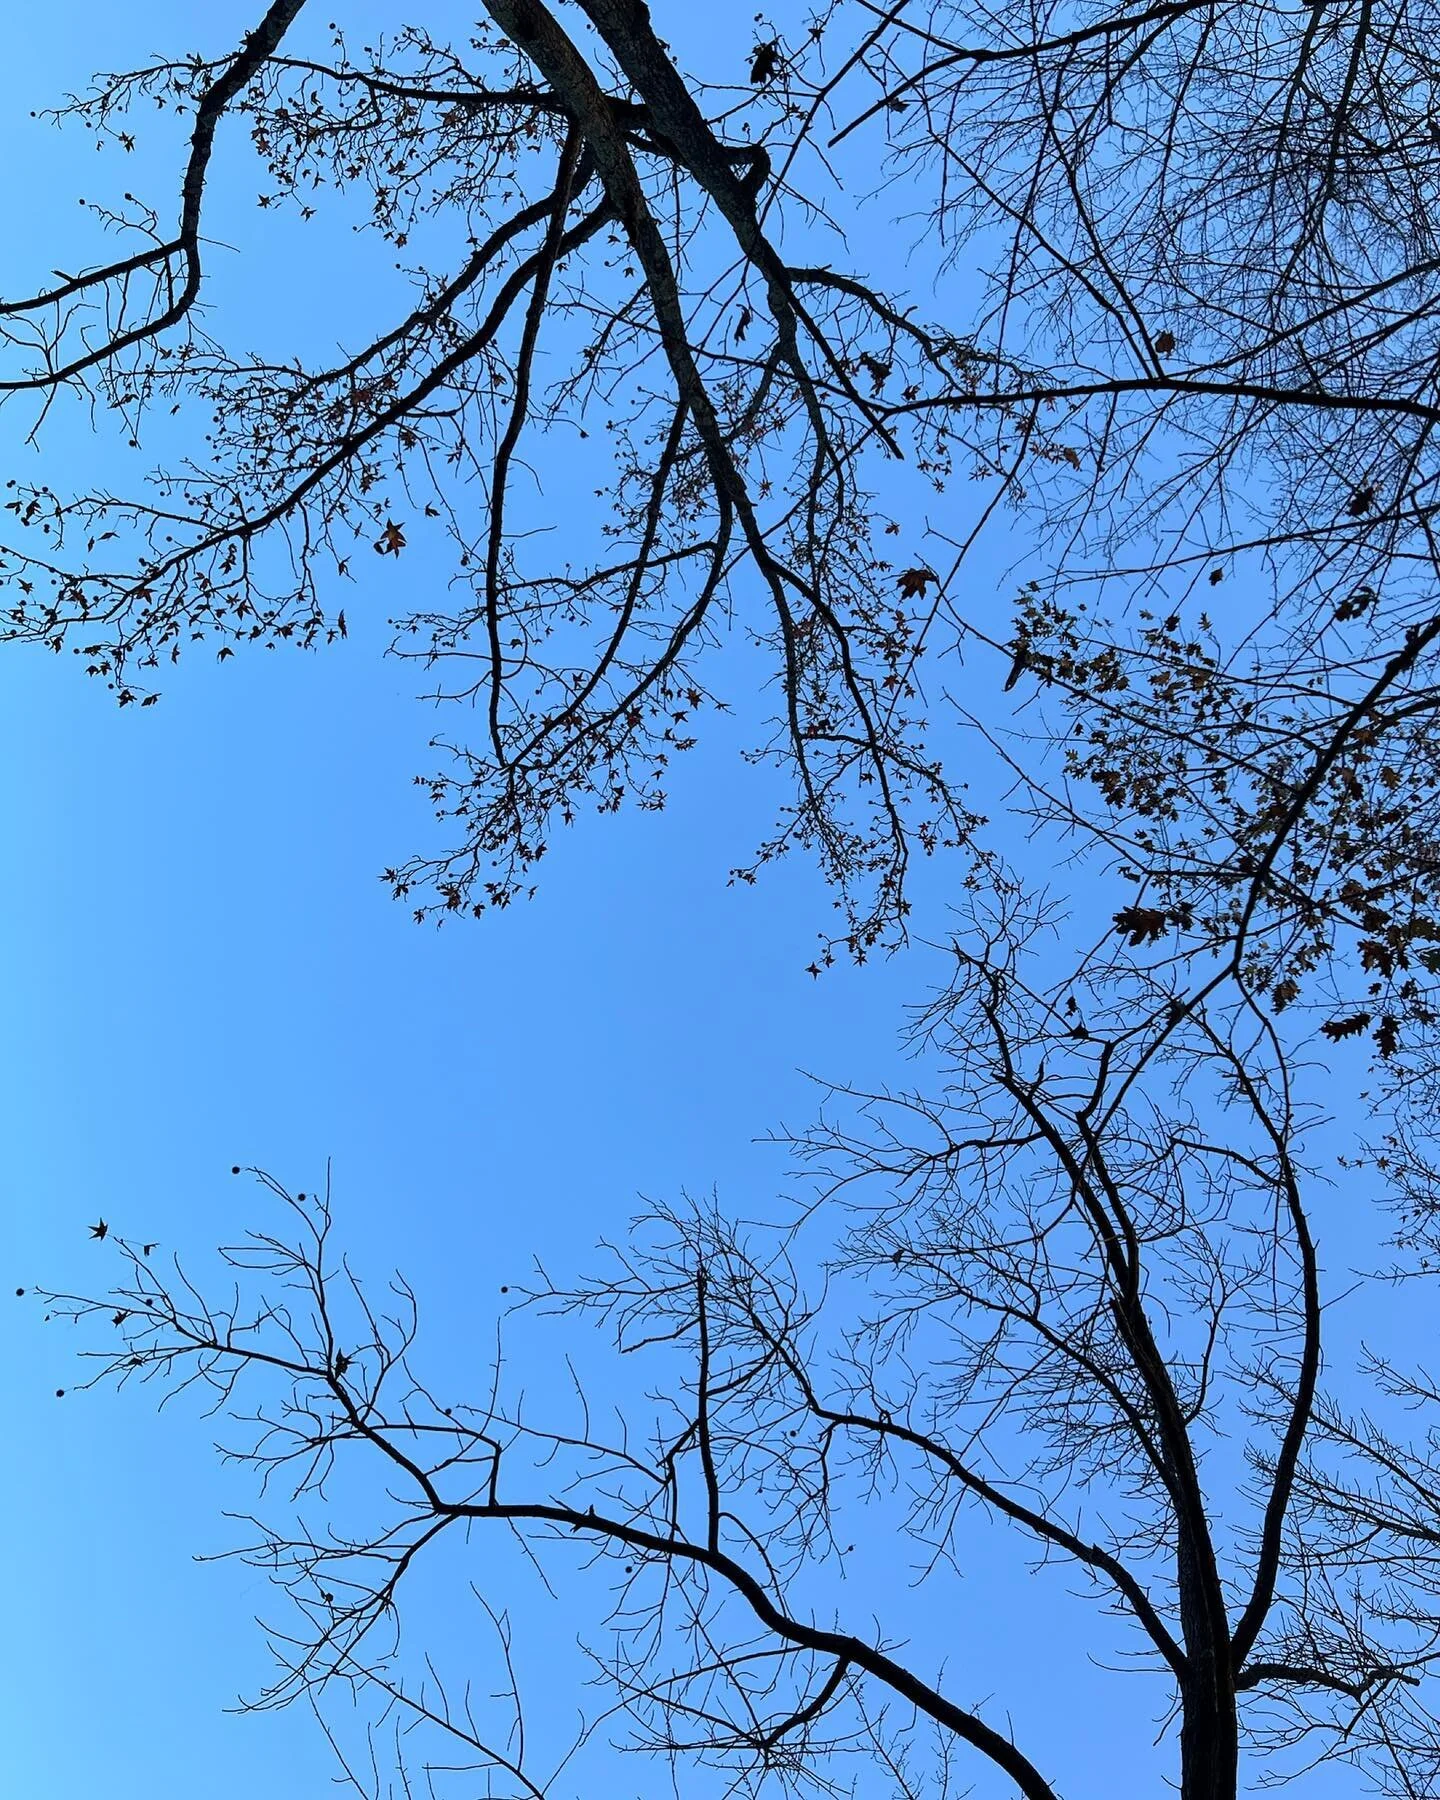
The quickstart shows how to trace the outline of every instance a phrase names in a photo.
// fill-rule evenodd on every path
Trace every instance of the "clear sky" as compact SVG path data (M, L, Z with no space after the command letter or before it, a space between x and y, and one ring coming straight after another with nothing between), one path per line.
M90 1220L197 1255L244 1224L254 1201L228 1174L232 1162L262 1164L296 1187L313 1186L332 1157L341 1227L363 1267L403 1266L451 1346L493 1316L497 1289L540 1251L557 1267L580 1267L596 1237L620 1233L638 1198L716 1186L733 1205L773 1190L785 1158L754 1139L812 1110L803 1069L864 1081L893 1076L901 1004L924 993L924 953L812 981L804 972L825 905L810 869L796 863L752 890L727 890L724 874L767 829L771 794L720 749L702 754L664 817L583 822L551 857L539 899L475 926L422 931L388 897L376 873L423 839L427 815L411 783L434 721L415 703L410 672L378 656L391 583L426 580L424 552L365 575L350 604L351 640L325 654L190 664L152 710L118 712L67 658L0 654L0 1166L3 1270L10 1286L91 1280ZM1 1376L10 1450L0 1512L9 1558L0 1690L3 1791L39 1800L307 1799L327 1790L332 1768L308 1718L235 1718L221 1710L266 1673L251 1615L265 1600L258 1575L190 1561L233 1540L220 1512L247 1502L245 1481L217 1467L204 1422L101 1396L53 1398L75 1376L65 1342L16 1301L3 1316ZM141 53L228 45L252 7L54 0L10 20L0 81L5 291L24 289L72 251L76 195L116 177L79 134L59 137L28 110ZM1118 1793L1150 1771L1146 1702L1123 1723L1130 1690L1087 1666L1079 1638L1054 1637L1024 1658L1017 1646L1024 1605L983 1651L986 1664L1023 1683L1014 1715L1041 1730L1040 1757L1075 1799ZM78 414L58 420L41 458L2 434L4 472L66 484L91 452ZM532 1649L573 1638L575 1621L538 1608L525 1619ZM613 1769L614 1796L660 1792L664 1775L629 1762ZM263 304L262 273L239 273L238 304ZM344 329L311 298L298 330ZM931 928L939 929L943 871L929 880ZM986 1573L962 1589L985 1617ZM853 1594L861 1622L880 1596ZM145 191L168 203L158 168Z

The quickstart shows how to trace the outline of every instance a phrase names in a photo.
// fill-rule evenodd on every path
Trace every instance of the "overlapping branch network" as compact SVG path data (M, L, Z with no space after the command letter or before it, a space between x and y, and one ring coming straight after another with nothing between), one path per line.
M132 437L158 405L197 401L213 414L203 457L183 458L138 497L17 490L9 505L21 529L7 552L9 635L80 650L125 704L153 700L155 671L191 644L319 643L348 628L331 595L358 551L401 557L424 532L449 539L450 591L398 620L398 650L438 673L437 697L479 715L479 742L453 744L454 764L425 783L458 843L389 872L396 894L418 894L421 914L505 904L579 805L659 807L700 718L720 702L702 665L736 611L759 646L777 717L755 753L790 770L796 795L757 860L807 844L847 902L845 937L856 954L903 925L905 870L913 848L966 837L972 823L924 746L917 669L930 617L897 587L878 546L868 468L901 448L879 394L892 378L919 392L973 386L976 353L949 333L928 331L861 279L786 261L776 226L803 203L765 142L796 108L751 100L759 128L749 139L701 111L639 8L590 8L598 42L584 53L544 6L493 6L472 67L416 29L366 63L288 54L300 4L276 4L233 57L156 67L106 81L69 112L119 139L130 107L147 97L194 117L178 235L164 240L148 213L113 219L147 239L139 251L0 309L16 368L3 389L11 397L89 390L123 414ZM260 203L313 214L336 190L369 192L372 225L395 247L421 236L463 246L447 274L420 271L411 310L333 367L234 355L199 328L203 192L223 114L246 120L273 189ZM589 503L553 468L571 530L556 562L538 564L526 540L552 517L515 489L538 449L564 459L566 443L600 497ZM823 106L820 89L784 151L792 162ZM936 454L946 434L924 421L909 437Z
M1243 1001L1194 1012L1159 1053L1146 1033L1108 1025L1083 987L1066 1002L1029 990L1014 918L991 946L959 960L955 985L920 1026L945 1063L942 1093L837 1094L828 1120L794 1146L819 1177L804 1218L783 1228L739 1227L712 1206L665 1208L641 1223L595 1279L570 1286L542 1277L506 1330L484 1393L455 1394L455 1371L423 1372L411 1290L398 1280L379 1297L333 1248L329 1199L266 1185L283 1218L224 1254L239 1285L226 1299L121 1238L121 1283L101 1298L47 1295L48 1310L83 1325L100 1380L198 1389L229 1419L227 1449L260 1476L267 1515L241 1553L271 1573L292 1607L271 1629L280 1670L259 1704L312 1700L345 1742L327 1699L337 1686L443 1737L469 1732L473 1759L518 1793L540 1778L481 1751L498 1740L449 1705L440 1673L404 1649L397 1622L419 1566L490 1532L483 1584L506 1693L510 1627L496 1600L502 1541L594 1619L589 1655L606 1698L590 1720L630 1746L720 1771L743 1788L837 1782L864 1758L900 1792L944 1794L985 1764L1032 1800L1054 1800L1064 1772L958 1693L989 1627L938 1602L978 1557L1015 1555L1079 1578L1067 1605L1112 1614L1174 1717L1186 1794L1234 1794L1242 1744L1270 1753L1300 1744L1385 1763L1381 1732L1409 1720L1432 1652L1383 1605L1357 1616L1331 1557L1334 1499L1316 1488L1337 1415L1319 1396L1322 1303L1294 1098L1272 1029ZM533 1352L514 1352L515 1333L568 1331L586 1344L572 1399L524 1400ZM816 1576L844 1570L886 1580L895 1605L873 1625L816 1602ZM924 1618L968 1621L938 1643L900 1600L916 1554L923 1562ZM594 1354L598 1325L647 1376L615 1385ZM826 1238L824 1281L809 1290L818 1233Z
M789 771L794 796L752 865L807 844L840 894L853 953L903 928L910 855L970 836L975 823L940 770L919 669L953 623L1054 683L1069 678L1047 629L1104 658L1133 645L1133 610L1101 618L1075 596L1094 583L1157 595L1168 615L1196 581L1230 581L1244 603L1219 633L1225 670L1260 644L1270 686L1325 694L1335 671L1378 669L1425 635L1394 701L1429 690L1436 295L1433 7L1360 3L1312 15L1207 2L969 10L850 0L755 41L747 68L690 78L639 0L586 0L573 22L539 0L498 1L462 50L415 26L360 57L298 42L301 0L278 0L234 53L109 77L67 112L124 145L134 104L151 99L191 119L175 234L132 200L104 219L143 240L137 250L1 308L11 398L89 391L119 412L133 438L148 407L194 400L214 415L204 455L183 456L138 496L15 491L8 631L80 652L126 704L154 699L154 671L189 644L320 643L347 627L336 598L358 548L397 557L444 538L451 581L400 619L396 648L435 672L435 692L479 721L426 786L451 843L388 872L423 915L508 902L578 807L663 806L676 768L723 697L711 674L716 644L738 618L775 715L753 752ZM414 304L331 367L238 355L199 327L206 186L227 114L246 123L267 173L261 206L363 221L397 249L424 245ZM1034 586L1013 631L958 596L965 530L949 577L918 549L891 567L889 464L899 457L934 484L977 472L1026 512ZM1216 736L1245 735L1255 700L1212 685L1202 730L1164 685L1137 701L1085 770L1127 815L1154 746L1179 742L1164 777L1204 810ZM874 283L845 246L859 175L900 176L940 243L939 329ZM1238 866L1233 816L1198 853ZM561 508L566 547L548 560L533 538ZM534 467L555 498L538 506L516 482ZM1325 710L1293 729L1324 740Z

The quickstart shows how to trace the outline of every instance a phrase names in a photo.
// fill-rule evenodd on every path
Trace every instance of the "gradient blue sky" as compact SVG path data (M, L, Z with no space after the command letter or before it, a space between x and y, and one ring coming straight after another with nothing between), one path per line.
M781 868L755 890L727 890L724 875L766 829L771 794L721 750L701 754L665 817L583 823L552 856L538 900L472 928L417 930L376 875L424 837L427 816L411 784L434 720L413 701L410 673L378 656L390 583L426 580L424 552L363 574L348 644L315 657L258 656L185 668L154 710L118 712L66 657L0 655L1 1265L10 1285L90 1279L89 1220L196 1253L233 1234L252 1204L227 1173L232 1162L263 1164L296 1187L313 1185L332 1156L343 1232L364 1267L402 1266L454 1345L538 1249L559 1268L578 1265L597 1236L620 1232L637 1199L716 1185L733 1204L774 1189L784 1157L752 1140L812 1109L802 1068L867 1082L893 1074L900 1005L924 991L924 954L812 981L805 974L824 903L808 867ZM10 1301L0 1359L11 1459L0 1500L10 1620L0 1652L1 1788L18 1796L306 1800L327 1790L333 1768L307 1718L235 1718L221 1710L266 1673L250 1614L264 1602L261 1578L230 1566L197 1568L190 1555L231 1542L220 1513L248 1491L215 1465L204 1423L100 1396L52 1398L74 1375L65 1340ZM0 82L0 174L8 223L3 289L25 289L80 242L77 194L144 177L103 165L80 133L59 136L27 112L140 52L228 45L253 7L56 0L10 21ZM1119 1737L1127 1698L1062 1635L1024 1657L997 1627L993 1667L1024 1671L1016 1716L1043 1720L1041 1752L1074 1799L1117 1792L1149 1770L1143 1708ZM65 416L47 436L43 459L3 435L5 471L66 485L91 453L82 417ZM660 1792L663 1774L628 1764L613 1771L615 1796ZM264 309L263 270L231 272L238 303ZM573 1636L569 1618L529 1616L532 1643ZM344 323L312 301L296 329L341 332ZM388 8L342 6L357 35ZM934 929L944 872L928 881ZM986 1574L968 1588L982 1616ZM144 190L168 203L160 171Z

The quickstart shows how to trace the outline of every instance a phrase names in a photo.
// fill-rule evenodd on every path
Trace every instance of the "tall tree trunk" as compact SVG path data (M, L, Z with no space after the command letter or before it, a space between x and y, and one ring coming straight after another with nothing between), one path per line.
M1234 1693L1226 1670L1197 1668L1182 1695L1181 1754L1181 1800L1236 1800L1238 1785L1238 1725Z
M1181 1763L1181 1800L1236 1800L1238 1781L1238 1720L1230 1654L1230 1633L1212 1557L1198 1555L1192 1535L1182 1527L1179 1535L1177 1566L1181 1618L1187 1666L1182 1684Z

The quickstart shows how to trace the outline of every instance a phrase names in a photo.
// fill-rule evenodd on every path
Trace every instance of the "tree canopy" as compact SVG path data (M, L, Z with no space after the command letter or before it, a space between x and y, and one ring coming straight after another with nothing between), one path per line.
M1203 777L1217 755L1255 838L1371 693L1416 722L1425 698L1433 362L1433 25L1425 8L1214 6L965 10L840 4L756 28L718 67L682 68L644 4L493 6L455 43L420 25L353 52L338 29L319 44L300 0L278 0L239 45L104 77L60 114L123 149L143 107L185 125L176 196L96 205L121 254L4 305L5 395L38 422L58 395L93 394L137 437L147 416L178 405L195 420L173 461L127 493L13 490L6 632L80 652L125 704L154 698L163 667L199 640L226 654L276 639L316 646L344 627L345 576L358 552L398 557L427 520L449 541L455 580L397 620L397 641L477 723L428 784L450 842L391 873L422 911L480 908L518 893L558 823L588 806L661 805L676 760L727 694L716 651L731 625L760 645L771 725L754 750L788 769L794 797L757 859L807 845L846 898L852 951L901 927L908 857L974 831L938 751L923 673L962 631L1077 699L1101 736L1081 767L1124 817L1174 806L1173 786L1217 809L1221 864L1236 823ZM329 365L227 345L207 314L206 194L244 127L265 171L261 207L370 234L380 275L401 254L412 299ZM1017 512L1030 544L1018 608L969 600L962 559L986 516ZM572 519L559 552L530 543L518 475L578 464L606 504ZM1193 602L1174 644L1134 635L1135 596ZM857 250L899 230L916 246L914 293ZM1424 829L1423 765L1375 798ZM923 490L950 496L927 539ZM1223 580L1208 626L1193 601ZM1142 857L1163 883L1175 849ZM272 287L281 345L287 282Z
M661 1208L590 1284L540 1281L527 1306L659 1362L615 1424L530 1418L498 1353L492 1389L458 1405L419 1361L409 1290L379 1303L332 1250L329 1202L264 1179L287 1218L227 1254L255 1289L230 1301L176 1279L122 1234L114 1293L51 1297L53 1310L119 1331L96 1376L196 1383L258 1414L240 1456L293 1487L296 1517L263 1525L250 1551L296 1602L272 1699L357 1689L443 1741L498 1794L552 1792L514 1746L394 1658L401 1582L437 1539L498 1526L548 1572L577 1538L611 1586L597 1671L636 1743L750 1786L840 1788L944 1795L986 1768L1034 1800L1064 1792L1065 1774L815 1581L896 1521L928 1548L927 1592L963 1563L975 1517L1012 1531L1127 1622L1175 1717L1185 1800L1235 1795L1242 1751L1293 1772L1314 1756L1353 1762L1388 1793L1435 1794L1440 1762L1431 1702L1440 1439L1391 1426L1384 1405L1434 1408L1426 1378L1374 1366L1325 1386L1326 1271L1315 1242L1328 1057L1373 1062L1376 1116L1342 1118L1343 1158L1395 1206L1394 1274L1428 1276L1440 1210L1433 1141L1440 934L1433 427L1439 415L1440 8L1391 0L963 6L839 0L687 48L683 21L635 0L493 0L460 36L420 23L362 50L278 0L238 45L103 77L59 114L125 150L139 107L184 122L177 200L106 202L118 255L0 306L5 394L42 440L50 407L89 395L137 440L157 417L176 457L126 493L15 487L3 568L6 635L79 653L124 705L149 703L185 651L333 640L355 557L402 560L422 530L448 545L450 580L395 621L395 644L471 722L424 784L447 837L385 873L422 920L504 906L524 893L559 823L668 799L677 763L723 706L761 723L747 754L784 772L789 798L741 879L794 848L816 857L844 917L814 965L904 939L916 853L952 856L951 977L917 1029L934 1085L832 1098L792 1148L814 1177L801 1203L748 1230L716 1206ZM208 313L210 195L243 125L265 172L261 208L364 233L413 291L336 362L240 350ZM563 532L537 539L529 472L565 500ZM353 1529L327 1511L355 1465L375 1475ZM1009 828L982 819L964 779L982 764ZM345 1763L357 1792L391 1779Z

